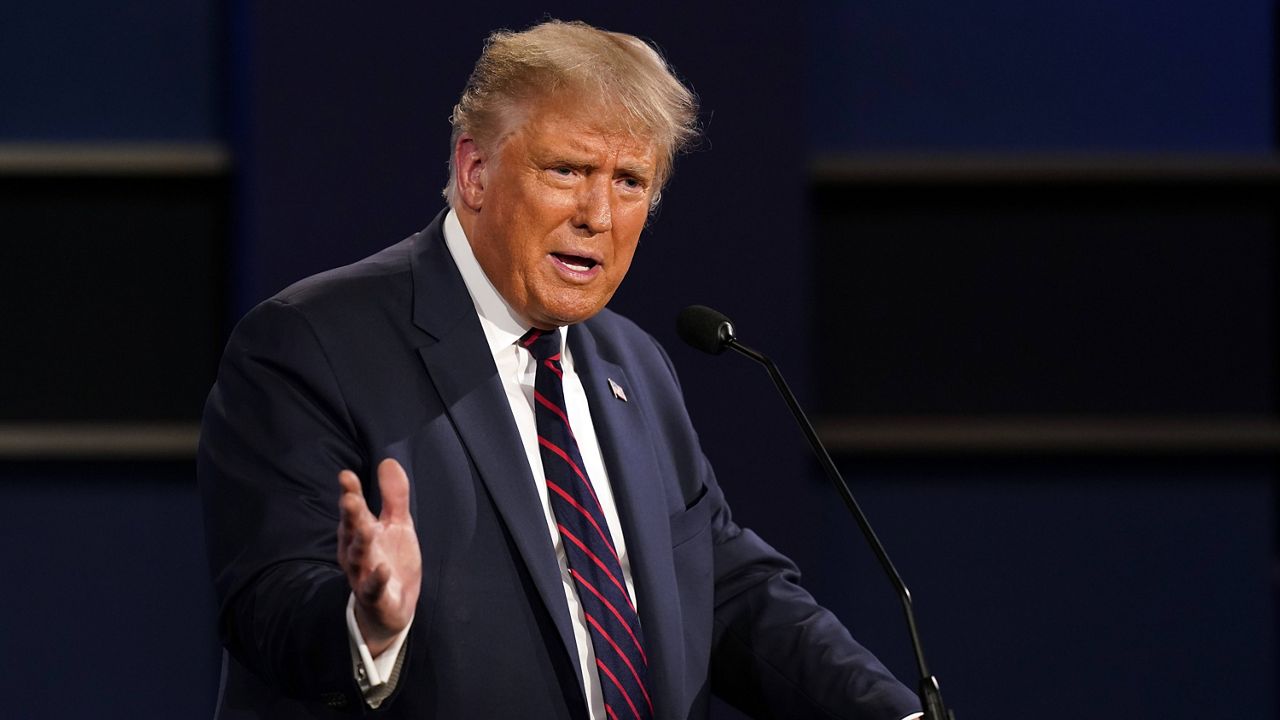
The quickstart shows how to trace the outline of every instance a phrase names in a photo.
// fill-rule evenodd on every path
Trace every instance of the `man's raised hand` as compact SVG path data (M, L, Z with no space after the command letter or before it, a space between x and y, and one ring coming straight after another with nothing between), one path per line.
M378 465L377 472L382 504L381 515L375 518L366 504L358 476L350 470L341 471L338 478L343 491L339 501L338 562L345 572L355 598L355 617L363 638L374 656L381 654L413 618L421 586L421 552L409 508L409 483L405 471L397 461L387 458Z

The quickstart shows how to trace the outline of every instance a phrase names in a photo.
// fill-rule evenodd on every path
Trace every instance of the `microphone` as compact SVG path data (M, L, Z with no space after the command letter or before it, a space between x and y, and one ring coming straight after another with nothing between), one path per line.
M898 595L903 607L920 677L919 693L924 709L924 720L954 720L954 715L943 704L937 679L928 670L919 636L910 593L890 559L885 549L777 367L770 358L738 341L732 323L725 315L707 306L693 305L681 310L677 319L677 331L682 340L696 349L715 355L731 349L763 365L804 433L828 478L840 494Z
M706 306L694 305L686 308L679 313L677 320L677 332L681 339L694 348L713 355L721 354L726 348L728 342L734 338L734 332L732 324L727 317L715 310Z

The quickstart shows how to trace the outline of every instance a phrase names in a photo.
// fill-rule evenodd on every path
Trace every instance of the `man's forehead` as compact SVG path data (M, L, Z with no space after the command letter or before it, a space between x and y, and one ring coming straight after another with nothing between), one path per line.
M525 121L519 129L529 143L542 152L573 152L581 154L593 154L605 149L653 165L657 155L657 144L651 134L628 126L621 114L597 107L566 107L558 103L537 107L525 116Z

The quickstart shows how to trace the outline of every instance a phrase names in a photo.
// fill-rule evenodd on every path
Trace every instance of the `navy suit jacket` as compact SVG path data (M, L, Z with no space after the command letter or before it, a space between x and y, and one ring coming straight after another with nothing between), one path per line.
M225 655L218 718L318 718L360 713L399 718L586 718L572 630L558 566L528 463L472 302L442 239L442 214L427 229L365 260L304 280L252 310L231 336L205 410L198 466ZM650 665L650 692L658 718L706 718L712 691L755 716L898 719L918 708L918 701L798 585L795 566L751 532L736 525L688 418L671 362L655 341L629 321L607 310L569 332L570 346L587 395L627 541ZM361 474L372 510L381 507L373 468L383 457L397 458L411 478L411 506L423 556L423 586L397 690L376 712L365 705L354 679L344 614L350 587L335 561L339 469L350 468ZM627 402L613 397L609 379L626 389Z

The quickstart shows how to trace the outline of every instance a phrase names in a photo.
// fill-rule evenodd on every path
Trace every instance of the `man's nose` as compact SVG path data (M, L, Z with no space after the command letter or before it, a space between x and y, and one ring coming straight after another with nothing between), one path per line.
M593 234L608 232L612 226L612 213L610 192L611 184L608 178L602 177L592 177L589 182L583 184L578 201L578 210L577 225L588 230Z

